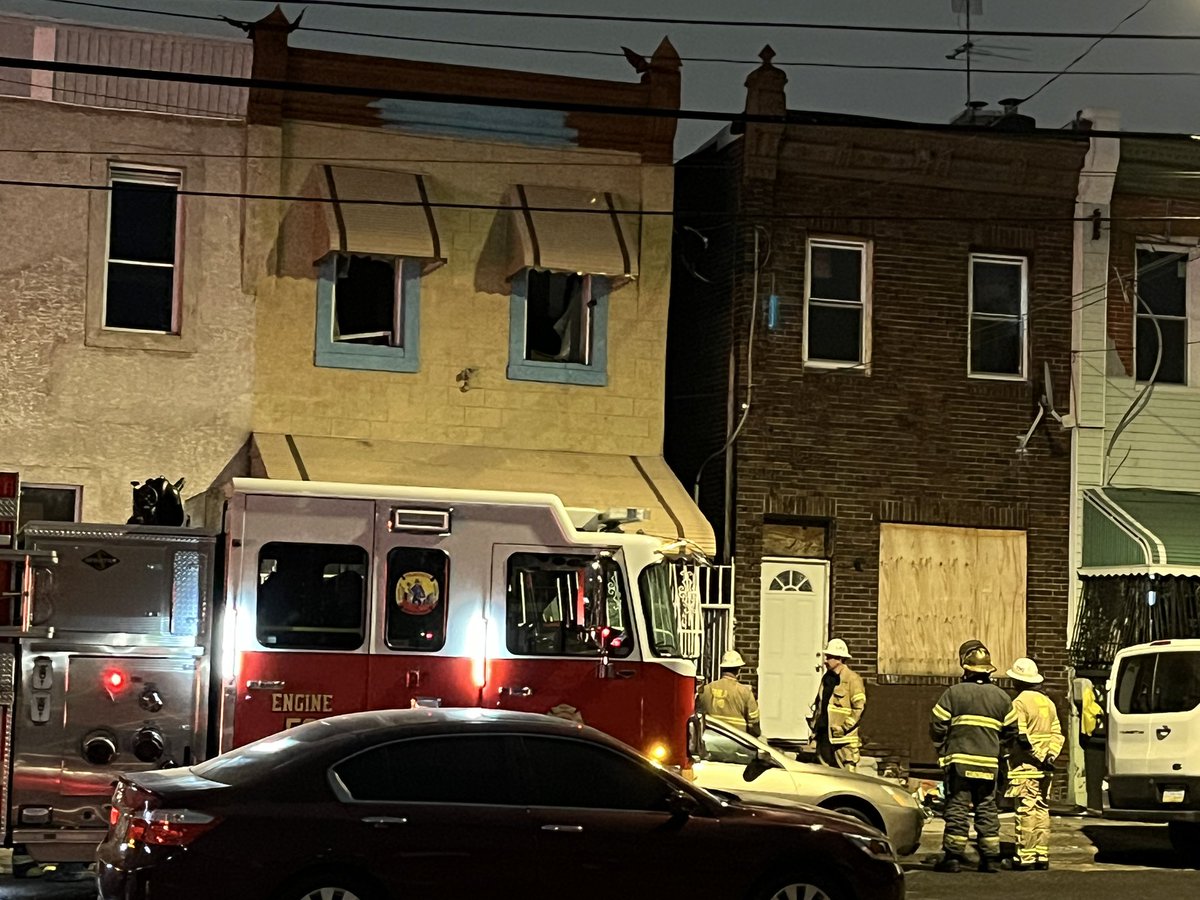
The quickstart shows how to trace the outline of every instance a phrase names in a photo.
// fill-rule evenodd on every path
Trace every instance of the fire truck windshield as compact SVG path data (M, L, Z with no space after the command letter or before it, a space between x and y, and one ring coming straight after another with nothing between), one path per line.
M639 576L638 582L651 648L657 657L679 658L683 656L674 599L674 580L671 562L665 559L645 566Z

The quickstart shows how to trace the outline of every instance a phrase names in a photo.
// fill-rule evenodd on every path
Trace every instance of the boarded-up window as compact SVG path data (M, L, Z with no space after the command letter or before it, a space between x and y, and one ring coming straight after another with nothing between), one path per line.
M991 651L994 664L1003 672L1018 657L1026 656L1026 534L1020 531L882 524L880 536L880 574L878 616L879 673L897 675L960 675L957 657L958 645L972 637L983 641Z

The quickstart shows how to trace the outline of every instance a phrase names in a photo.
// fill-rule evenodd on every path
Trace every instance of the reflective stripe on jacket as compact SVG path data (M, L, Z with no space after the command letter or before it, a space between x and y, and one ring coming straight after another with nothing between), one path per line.
M1001 688L989 682L963 681L948 688L931 711L930 735L939 752L939 761L943 768L954 766L960 775L969 778L996 778L999 772L1002 740L1006 742L1016 733L1016 713L1008 696Z
M757 701L751 688L739 682L735 676L723 675L720 679L705 685L698 696L696 707L698 712L744 731L748 730L749 726L759 722L760 714Z
M866 703L865 685L861 677L847 666L843 664L839 676L839 682L831 694L827 711L830 742L835 745L861 747L859 728ZM814 722L820 718L821 689L819 689L811 708Z
M1013 743L1010 758L1013 779L1028 778L1041 778L1045 773L1042 768L1047 759L1059 757L1065 742L1055 704L1039 690L1023 690L1013 702L1013 709L1016 714L1017 738Z

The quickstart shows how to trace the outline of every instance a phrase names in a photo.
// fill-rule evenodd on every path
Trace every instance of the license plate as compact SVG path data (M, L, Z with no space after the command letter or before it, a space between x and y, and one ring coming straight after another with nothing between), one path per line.
M1184 802L1186 789L1167 789L1163 791L1162 800L1163 803L1180 803Z

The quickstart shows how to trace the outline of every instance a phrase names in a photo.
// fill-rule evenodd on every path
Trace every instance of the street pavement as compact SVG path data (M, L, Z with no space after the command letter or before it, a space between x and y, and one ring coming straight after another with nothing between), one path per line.
M1052 820L1051 871L1045 872L982 874L967 869L955 876L932 871L932 865L939 855L943 826L938 818L928 823L919 852L901 861L907 873L907 900L1093 900L1097 897L1200 897L1200 871L1186 867L1172 851L1164 827L1111 822L1079 817L1056 817ZM62 873L34 879L0 878L0 900L11 898L43 898L47 900L96 900L94 880L67 881ZM1014 824L1011 814L1002 817L1005 846L1011 850Z

